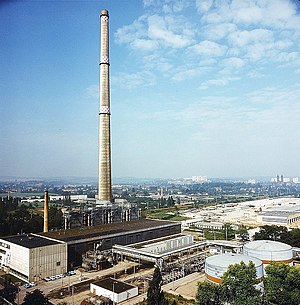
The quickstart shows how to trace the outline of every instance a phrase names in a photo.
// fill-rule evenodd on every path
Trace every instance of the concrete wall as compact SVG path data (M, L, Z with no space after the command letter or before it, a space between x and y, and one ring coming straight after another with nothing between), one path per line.
M47 277L67 272L67 246L64 242L60 244L50 245L49 246L41 247L30 249L30 263L29 261L30 276L29 281L35 281Z
M28 280L29 274L29 249L12 243L4 240L0 240L1 246L0 246L1 264L4 269L9 272L23 280Z
M49 276L63 273L67 271L67 245L64 243L60 243L52 245L40 247L32 248L31 249L0 239L0 257L1 255L0 264L3 269L17 277L25 281L37 281L45 277L49 277Z
M138 295L138 287L134 287L123 292L119 293L119 294L104 288L103 288L91 283L90 285L90 289L91 293L95 294L98 296L103 296L108 298L114 302L117 303L124 301Z

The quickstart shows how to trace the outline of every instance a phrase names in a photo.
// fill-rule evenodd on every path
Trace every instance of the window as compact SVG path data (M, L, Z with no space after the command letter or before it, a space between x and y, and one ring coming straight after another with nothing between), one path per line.
M60 266L60 261L58 262L56 262L56 266Z

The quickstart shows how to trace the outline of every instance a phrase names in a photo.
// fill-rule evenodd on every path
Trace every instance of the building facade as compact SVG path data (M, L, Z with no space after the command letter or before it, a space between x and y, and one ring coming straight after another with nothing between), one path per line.
M0 267L7 272L27 282L36 281L46 277L67 272L67 247L66 243L45 238L39 236L34 234L21 234L19 235L5 237L0 239Z

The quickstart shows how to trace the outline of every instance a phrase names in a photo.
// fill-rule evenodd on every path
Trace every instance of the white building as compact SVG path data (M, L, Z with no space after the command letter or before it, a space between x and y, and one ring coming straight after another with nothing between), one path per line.
M115 303L118 303L129 299L133 297L138 295L138 287L119 281L113 278L105 278L90 284L90 291L95 295L99 296L103 296L110 299L111 300Z
M0 268L1 268L24 281L30 282L39 280L45 277L47 277L67 272L67 247L66 243L33 234L22 234L13 236L0 238Z
M288 206L284 206L278 207L262 212L257 215L257 222L260 223L268 225L277 225L296 226L300 224L300 206L295 204L296 205Z
M207 182L208 180L206 176L192 176L192 181L197 182Z
M49 196L50 201L59 201L66 200L68 197L71 201L82 200L87 200L87 195L51 195Z
M268 240L256 240L248 243L244 245L243 250L244 255L246 255L260 259L265 267L272 262L290 264L288 265L293 265L293 253L292 248L290 245L276 241Z

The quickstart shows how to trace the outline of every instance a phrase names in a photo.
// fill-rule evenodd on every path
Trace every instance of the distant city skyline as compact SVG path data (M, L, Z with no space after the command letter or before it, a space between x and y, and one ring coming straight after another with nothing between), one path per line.
M111 109L112 139L112 176L156 178L187 177L202 175L209 177L274 177L278 173L290 178L300 176L299 152L300 108L300 3L295 0L238 1L188 0L161 0L101 1L6 1L0 4L0 58L1 126L0 175L23 177L98 177L98 137L99 13L102 8L108 9L110 17Z

